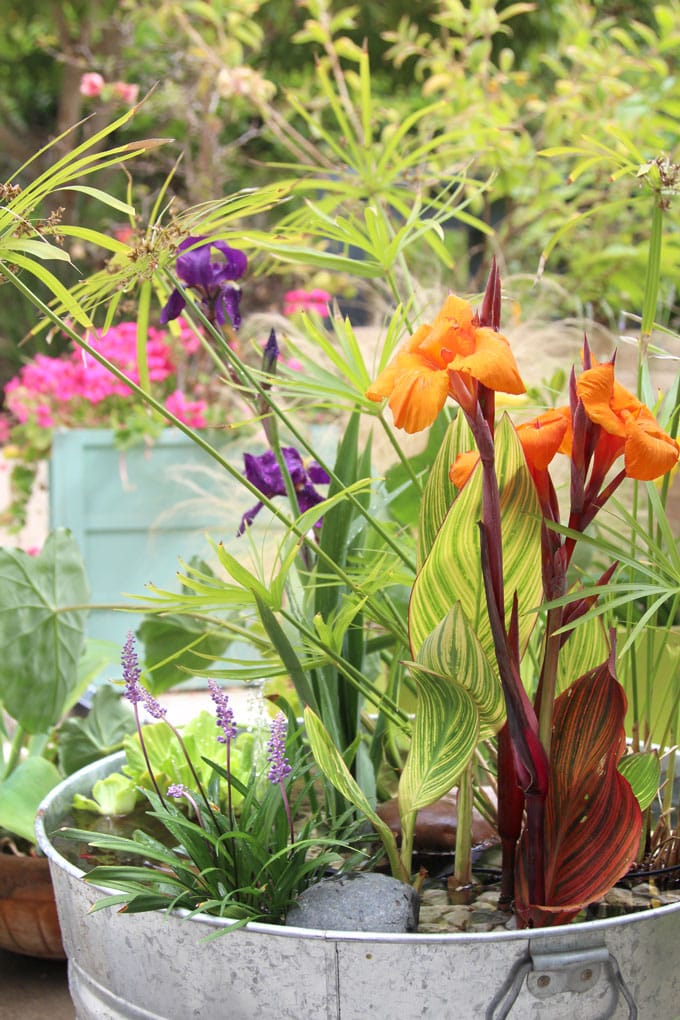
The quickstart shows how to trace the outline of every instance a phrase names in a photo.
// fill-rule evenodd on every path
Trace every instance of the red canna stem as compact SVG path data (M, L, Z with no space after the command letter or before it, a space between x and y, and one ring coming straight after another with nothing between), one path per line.
M518 783L526 796L527 824L532 840L531 868L528 874L530 902L541 903L545 887L544 834L543 828L544 808L548 790L549 768L547 756L538 736L538 720L521 681L516 643L510 641L494 596L489 559L489 543L483 522L480 526L480 542L482 574L484 580L488 612L494 643L496 659L505 699L508 726L513 757ZM516 633L517 600L515 599L510 634Z
M514 900L514 879L517 844L521 833L525 799L519 785L512 747L509 725L507 721L498 733L497 773L498 793L497 822L499 835L501 839L502 855L501 887L498 904L500 910L509 910Z

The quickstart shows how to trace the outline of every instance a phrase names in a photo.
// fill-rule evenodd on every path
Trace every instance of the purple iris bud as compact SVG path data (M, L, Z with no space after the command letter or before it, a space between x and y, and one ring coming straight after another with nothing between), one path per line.
M299 508L302 513L323 501L324 497L313 486L330 483L330 479L326 471L314 460L306 468L299 453L294 447L283 447L281 452L297 496ZM272 450L259 455L244 454L245 475L248 481L253 485L268 499L286 495L286 487L281 469ZM263 502L258 502L243 515L237 535L241 535L247 526L250 526L263 506Z
M263 371L269 374L275 372L279 354L279 348L275 330L271 329L268 339L263 350L263 356L262 367Z
M237 736L237 730L233 712L229 703L229 698L215 680L211 678L208 682L210 695L216 707L216 722L218 727L222 730L222 734L216 738L220 743L227 744Z
M272 722L268 745L269 781L274 784L279 784L293 771L285 754L285 747L287 731L287 718L283 712L279 712Z
M228 320L236 329L240 324L240 288L234 281L240 279L246 271L248 263L246 255L238 249L232 248L223 241L215 240L202 243L205 239L199 236L190 236L179 244L178 251L185 253L178 255L176 263L177 275L184 284L198 293L208 320L221 326ZM175 288L161 312L160 323L165 324L180 315L186 303L182 294ZM211 252L213 248L220 254L219 258L211 259Z
M140 681L141 673L133 632L129 632L123 648L121 658L123 677L125 685L124 696L133 706L141 703L152 717L158 720L165 718L167 712L143 685Z

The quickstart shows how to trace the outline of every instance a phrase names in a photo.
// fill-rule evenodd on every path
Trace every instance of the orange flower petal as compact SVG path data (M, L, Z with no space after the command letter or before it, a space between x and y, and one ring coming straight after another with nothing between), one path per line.
M449 364L449 369L465 373L478 380L490 389L513 394L524 393L526 388L519 374L515 360L506 337L487 327L479 327L474 330L475 348L472 353L463 355L456 354Z
M534 419L519 425L516 430L522 445L526 459L530 467L537 470L546 470L557 452L570 452L570 443L564 443L571 431L571 416L569 407L562 407L548 411ZM568 451L564 450L565 444L569 447Z
M576 382L576 391L590 420L599 425L609 434L625 437L625 426L612 406L615 385L614 376L614 367L612 363L605 363L584 371Z
M627 422L624 448L624 465L627 476L642 481L650 481L667 473L677 464L680 451L678 443L664 432L649 412Z
M457 377L462 377L474 400L476 389L471 380L478 381L490 388L512 394L524 393L525 389L506 338L488 327L478 327L476 317L469 303L450 294L432 324L421 325L367 391L367 397L375 402L387 397L394 415L395 425L409 432L419 431L432 423L444 405L448 393L455 398ZM455 370L456 376L446 370Z
M395 426L412 433L422 430L433 422L445 404L448 392L448 371L439 369L433 369L430 362L415 353L400 352L381 374L366 394L370 400L378 401L386 397L393 414Z
M678 460L680 449L677 442L665 433L646 406L633 394L614 380L614 364L606 363L583 372L576 384L577 392L590 419L601 426L608 434L621 440L622 450L611 451L611 459L623 452L625 472L628 476L643 481L649 481L659 477L673 468Z
M469 451L458 455L454 463L449 470L449 479L459 490L463 487L469 478L479 460L479 455L477 451Z
M389 401L389 405L393 413L395 426L403 429L410 434L420 431L432 424L444 406L448 393L448 373L444 371L420 370L408 373L401 377Z

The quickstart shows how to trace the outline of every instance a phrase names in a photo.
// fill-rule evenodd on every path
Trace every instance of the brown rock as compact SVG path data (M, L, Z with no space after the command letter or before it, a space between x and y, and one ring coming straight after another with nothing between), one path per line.
M433 804L420 810L417 816L414 841L414 850L418 852L437 853L454 852L457 827L456 794L451 792ZM473 846L497 839L496 829L475 809L473 811L472 834ZM377 812L399 839L401 829L397 799L394 798L378 806Z

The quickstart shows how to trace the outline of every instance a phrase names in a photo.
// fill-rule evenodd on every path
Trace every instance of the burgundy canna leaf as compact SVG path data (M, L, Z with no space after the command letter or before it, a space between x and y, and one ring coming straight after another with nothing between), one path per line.
M626 710L626 697L615 676L611 659L577 680L555 702L550 780L545 817L545 902L530 903L530 842L525 831L520 842L516 880L516 907L522 922L534 926L561 924L568 922L585 906L601 897L625 874L636 857L641 833L642 819L638 803L627 780L618 772L617 765L625 749L624 719Z

